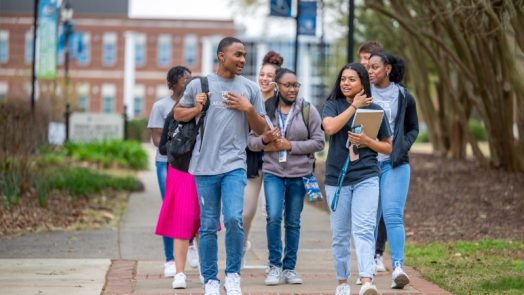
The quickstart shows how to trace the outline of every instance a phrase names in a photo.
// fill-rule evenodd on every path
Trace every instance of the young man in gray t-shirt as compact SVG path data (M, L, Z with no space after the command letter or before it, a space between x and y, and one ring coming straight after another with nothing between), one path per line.
M175 109L175 118L179 121L186 122L199 116L208 98L211 102L205 117L203 139L198 136L192 156L189 171L195 178L200 202L201 220L199 250L202 274L205 282L205 294L220 294L220 283L217 277L218 270L217 261L217 233L219 226L220 210L223 206L224 222L226 230L226 274L224 286L228 295L241 294L240 283L240 272L244 235L242 224L243 196L247 180L245 151L249 129L261 135L267 128L264 118L265 113L262 96L258 85L240 75L245 64L245 45L239 40L232 37L226 37L219 42L217 53L219 64L216 74L208 75L209 94L202 93L200 79L195 79L189 83L182 99Z

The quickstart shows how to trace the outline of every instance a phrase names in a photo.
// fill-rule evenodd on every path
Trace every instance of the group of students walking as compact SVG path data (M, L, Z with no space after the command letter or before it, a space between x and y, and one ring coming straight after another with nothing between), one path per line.
M220 40L217 51L218 67L217 72L207 75L209 93L203 93L199 78L189 81L191 71L178 65L168 72L168 86L174 94L155 103L148 127L152 129L153 141L159 148L157 159L157 173L163 201L155 233L163 236L166 259L164 276L174 276L172 288L186 288L185 263L197 243L198 247L200 273L206 294L220 294L217 260L217 234L221 229L221 212L225 235L226 260L224 288L228 295L241 294L240 274L245 253L251 246L249 233L263 183L268 253L265 285L302 284L303 280L295 268L301 232L301 215L305 196L304 178L314 172L314 153L323 150L325 134L329 135L329 149L326 162L325 181L328 204L337 203L331 209L332 254L338 285L334 289L337 295L350 294L349 284L352 240L357 253L358 280L362 285L359 294L379 294L372 281L375 271L385 270L382 259L383 246L375 240L384 241L383 233L387 232L392 258L392 288L403 288L410 281L403 269L404 241L403 212L408 190L410 173L408 152L418 133L418 122L414 99L401 83L404 73L404 64L401 59L383 51L377 42L364 43L359 52L362 64L354 63L343 66L326 101L322 115L299 94L301 84L293 70L282 67L283 59L279 54L271 51L264 57L257 84L241 76L247 53L243 42L231 36ZM179 171L161 161L160 152L164 153L169 121L186 122L194 118L198 119L208 100L209 104L204 121L204 132L197 137L188 172ZM371 138L364 133L352 132L351 126L355 114L359 108L385 110L377 138ZM383 219L386 230L376 226ZM351 157L346 168L344 164L351 151ZM284 225L284 239L282 239L282 221Z

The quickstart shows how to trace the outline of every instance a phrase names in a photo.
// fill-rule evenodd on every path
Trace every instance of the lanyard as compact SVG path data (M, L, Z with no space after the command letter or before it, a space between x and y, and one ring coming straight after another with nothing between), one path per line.
M291 108L290 112L289 112L285 121L284 120L284 116L279 109L279 112L278 110L279 118L279 124L281 132L284 137L286 136L287 128L288 127L292 116L293 110L293 108Z
M340 193L343 183L345 177L349 168L350 164L350 158L349 153L345 161L338 178L338 184L337 189L333 197L330 207L333 212L335 212L337 208Z

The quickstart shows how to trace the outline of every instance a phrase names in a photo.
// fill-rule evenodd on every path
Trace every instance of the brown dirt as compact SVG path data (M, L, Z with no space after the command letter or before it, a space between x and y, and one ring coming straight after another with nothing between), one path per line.
M90 228L90 229L116 225L124 210L127 203L128 192L123 192L108 191L99 196L88 198L80 198L74 201L70 201L69 197L56 192L49 195L47 206L43 207L38 206L36 198L27 196L20 199L20 204L9 208L0 204L0 236L9 237L31 232L49 231L56 230L73 230Z
M524 173L509 173L501 170L480 168L474 161L458 161L427 154L410 154L412 170L410 188L405 211L405 227L408 242L425 243L436 241L465 240L476 240L484 238L494 238L524 240ZM317 167L317 175L322 175L324 167L322 162ZM327 210L327 204L319 204L323 209Z

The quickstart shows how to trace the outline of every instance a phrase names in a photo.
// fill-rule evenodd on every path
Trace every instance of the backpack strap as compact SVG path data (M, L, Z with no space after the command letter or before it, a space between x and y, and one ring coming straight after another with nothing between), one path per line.
M310 107L310 103L304 100L301 108L302 116L303 120L308 132L308 140L310 137L309 123Z
M203 109L201 113L201 115L200 119L198 123L200 131L200 136L201 140L199 150L200 151L202 146L203 136L205 128L204 120L208 109L210 105L210 102L208 94L209 90L209 85L208 80L206 76L204 76L199 78L201 83L202 93L203 91L206 95L207 99Z

